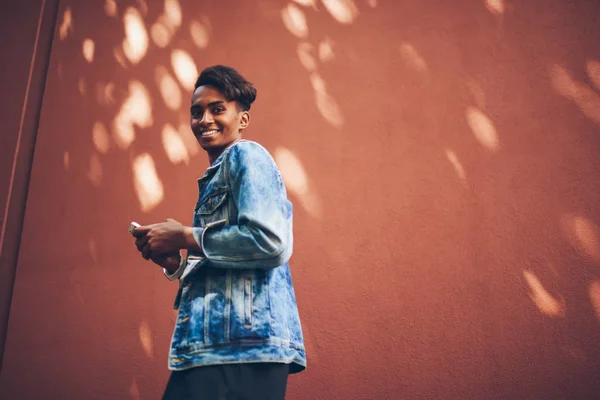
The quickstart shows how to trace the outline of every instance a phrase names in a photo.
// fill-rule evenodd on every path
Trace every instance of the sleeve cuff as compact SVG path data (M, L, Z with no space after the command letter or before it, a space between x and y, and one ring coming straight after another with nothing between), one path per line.
M202 251L203 257L210 258L206 251L204 244L204 236L207 230L213 228L217 228L226 225L227 221L226 219L220 220L208 223L205 227L201 228L193 228L192 230L193 236L198 245Z
M180 278L183 273L185 269L186 264L187 266L186 258L180 256L180 263L178 269L172 274L168 274L167 270L163 268L163 272L165 276L169 281L173 281Z
M202 243L203 236L205 229L206 228L202 228L194 227L192 230L192 232L194 239L204 254Z

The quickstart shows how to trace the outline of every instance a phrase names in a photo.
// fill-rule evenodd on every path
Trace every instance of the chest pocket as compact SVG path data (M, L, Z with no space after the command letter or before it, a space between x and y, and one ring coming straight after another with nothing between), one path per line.
M212 222L223 220L229 221L227 202L228 195L227 188L222 188L209 193L203 202L198 205L196 212L196 217L200 219L203 227Z

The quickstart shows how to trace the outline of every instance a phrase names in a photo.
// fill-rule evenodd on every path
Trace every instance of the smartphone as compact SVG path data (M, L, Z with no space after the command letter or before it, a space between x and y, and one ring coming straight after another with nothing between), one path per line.
M128 230L130 234L133 233L134 229L135 229L141 226L141 225L135 222L131 222L131 223Z

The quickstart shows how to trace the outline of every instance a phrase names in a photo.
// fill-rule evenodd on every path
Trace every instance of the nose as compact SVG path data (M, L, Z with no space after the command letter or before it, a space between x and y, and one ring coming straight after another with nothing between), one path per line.
M199 123L204 125L209 124L213 122L213 118L212 113L208 110L206 110L203 114L201 119Z

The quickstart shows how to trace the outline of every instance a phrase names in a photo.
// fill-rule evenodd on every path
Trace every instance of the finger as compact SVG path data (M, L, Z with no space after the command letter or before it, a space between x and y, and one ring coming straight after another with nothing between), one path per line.
M135 240L135 244L138 248L139 249L146 245L149 239L149 237L145 235L146 236L139 237Z
M132 231L132 235L137 238L144 236L152 229L153 225L148 225L146 226L141 226L136 228Z
M163 256L152 255L150 258L150 259L153 263L157 265L162 266L165 260Z
M142 256L147 260L151 258L152 254L152 253L151 249L149 245L146 245L142 248L141 253L142 251Z
M144 250L140 248L140 249L137 250L141 253L140 254L142 257L143 258L147 260L148 258L145 257L143 251Z

